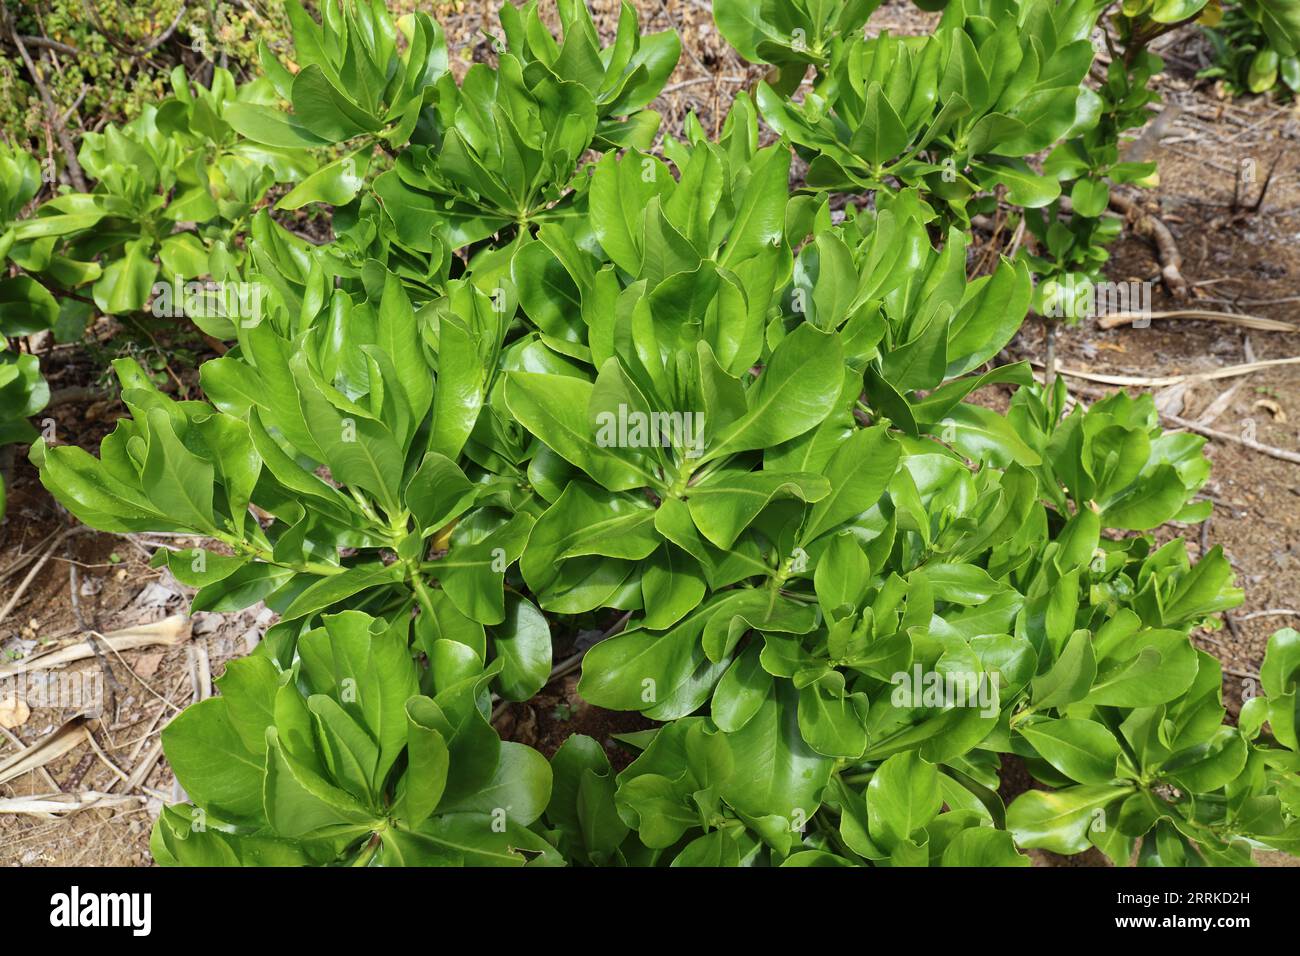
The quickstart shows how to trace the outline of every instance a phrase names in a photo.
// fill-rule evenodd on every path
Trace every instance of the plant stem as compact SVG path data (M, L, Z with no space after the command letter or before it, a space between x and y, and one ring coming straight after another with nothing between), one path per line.
M1045 360L1044 383L1049 390L1052 386L1056 376L1056 349L1057 321L1049 317L1045 317L1046 328L1045 333Z
M360 852L350 865L354 867L367 867L375 855L380 844L380 837L378 833L374 833Z
M422 612L429 615L431 619L436 617L432 602L432 597L418 570L409 578Z
M340 574L348 570L342 566L317 562L294 563L275 559L273 552L252 544L245 539L236 538L231 535L212 535L215 540L219 540L231 547L238 555L254 557L264 563L299 572L327 576Z

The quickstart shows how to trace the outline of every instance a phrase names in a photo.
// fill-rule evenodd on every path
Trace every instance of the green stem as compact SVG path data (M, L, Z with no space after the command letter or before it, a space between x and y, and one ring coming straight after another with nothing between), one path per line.
M316 562L294 563L276 559L273 552L252 544L246 540L229 535L211 535L226 544L239 555L256 558L264 563L298 572L326 576L341 574L348 569L338 565Z
M708 478L713 472L722 467L729 461L731 456L725 458L712 460L706 464L696 473L693 469L685 474L688 480L686 483L689 487L695 485Z
M348 486L348 490L356 503L364 515L375 524L382 527L387 528L388 524L381 519L371 503L353 487Z
M837 850L839 854L848 859L856 861L865 866L868 861L850 849L844 841L837 829L831 825L821 816L814 816L813 821L819 830Z
M373 833L365 846L354 860L349 865L353 867L367 867L375 855L381 842L379 833Z
M422 612L429 615L431 619L436 616L433 606L431 593L418 571L409 578Z

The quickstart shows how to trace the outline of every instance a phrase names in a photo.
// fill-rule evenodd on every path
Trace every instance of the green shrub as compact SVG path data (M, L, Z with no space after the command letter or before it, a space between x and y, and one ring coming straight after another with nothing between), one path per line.
M1267 93L1276 90L1285 95L1294 95L1300 88L1300 60L1293 37L1275 28L1269 28L1272 21L1270 8L1262 4L1231 4L1222 7L1221 21L1205 25L1204 31L1212 46L1214 64L1196 74L1201 78L1221 79L1227 91L1234 95Z
M770 87L737 97L715 142L692 116L658 156L643 151L658 120L644 112L672 68L674 39L638 36L627 6L615 42L602 50L583 7L562 4L563 37L548 39L532 6L503 13L507 48L454 82L432 20L405 20L409 46L400 54L382 6L327 4L322 26L291 6L301 71L266 70L290 112L254 94L214 97L227 124L202 149L297 157L340 148L279 205L333 204L338 240L316 246L287 231L247 192L218 203L208 239L244 253L215 278L256 287L259 310L227 317L231 350L201 367L204 401L173 401L131 361L114 363L128 411L98 453L38 440L31 451L45 485L80 521L111 532L174 531L221 545L158 553L154 561L197 590L193 609L227 611L263 600L281 616L253 656L230 664L218 698L192 706L164 731L165 750L192 802L163 812L152 845L163 864L1025 865L1024 848L1076 853L1095 846L1118 864L1249 864L1252 847L1295 848L1299 811L1294 710L1300 634L1279 631L1237 726L1225 725L1220 665L1188 638L1242 598L1220 549L1191 562L1181 538L1157 547L1153 528L1205 519L1203 439L1161 431L1152 400L1118 394L1085 408L1018 365L990 365L1024 320L1033 295L1028 264L1001 260L989 275L967 278L966 200L1005 180L1056 183L1019 165L1077 127L1089 52L1083 14L1026 0L1019 13L1038 43L954 6L934 39L839 42L827 24L860 26L866 7L830 7L737 41L786 69L847 70L824 140L785 130L822 178L791 194L789 140L759 148L758 111L809 123L815 103L788 104ZM643 713L656 727L625 739L643 752L617 776L596 742L573 736L550 761L495 735L492 702L529 700L550 679L552 630L572 636L593 614L629 622L586 654L578 692L595 706ZM129 175L23 223L56 225L134 195ZM939 143L962 161L966 199L937 198L919 151ZM1017 72L1043 94L1001 102L987 79L1018 52L1041 68ZM1043 786L1002 803L998 774L1014 755ZM876 191L874 205L833 216L826 188ZM994 383L1017 386L1006 414L969 400ZM154 191L144 187L126 225L154 222Z

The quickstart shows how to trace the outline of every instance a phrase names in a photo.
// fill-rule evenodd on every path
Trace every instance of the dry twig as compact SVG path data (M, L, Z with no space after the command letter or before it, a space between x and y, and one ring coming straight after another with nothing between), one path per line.
M147 798L143 796L105 793L91 790L78 793L53 793L0 799L0 814L18 814L49 818L56 818L89 809L101 809L142 804Z
M45 549L41 556L21 582L0 611L0 622L3 622L16 605L27 588L61 543L69 536L89 530L84 526L76 526L59 532Z
M1207 427L1195 422L1171 415L1163 415L1167 420L1178 426L1216 440L1233 442L1274 458L1300 465L1300 453L1267 445L1251 439Z
M65 156L68 176L76 190L83 193L88 191L86 181L78 160L74 143L70 134L61 119L50 92L26 47L23 37L18 33L13 19L9 11L5 9L0 12L8 28L9 34L35 86L44 106L49 126L59 141Z
M1296 326L1277 320L1256 316L1196 309L1147 312L1118 312L1107 314L1098 318L1098 326L1103 329L1112 329L1122 325L1128 325L1140 320L1167 319L1192 319L1225 323L1263 331L1275 331L1292 332L1297 331Z
M22 740L2 725L0 725L0 735L6 739L16 748L19 753L23 753L29 749ZM53 791L57 792L61 791L61 787L44 766L40 766L37 770L44 778Z
M1154 388L1165 387L1191 381L1208 381L1250 374L1271 367L1300 364L1300 356L1251 362L1195 373L1152 377L1095 373L1058 367L1055 371L1061 375L1107 385Z
M1273 608L1252 612L1238 616L1237 621L1243 622L1265 617L1288 616L1293 616L1300 617L1300 611L1288 608Z

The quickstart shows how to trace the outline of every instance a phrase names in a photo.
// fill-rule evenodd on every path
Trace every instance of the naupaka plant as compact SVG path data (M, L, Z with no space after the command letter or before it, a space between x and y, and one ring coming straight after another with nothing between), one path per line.
M1169 679L1146 685L1158 703L1191 691L1195 660L1185 629L1237 601L1222 557L1214 553L1194 574L1169 551L1147 559L1148 544L1102 547L1101 528L1149 528L1177 515L1204 513L1187 505L1206 474L1199 441L1165 441L1149 411L1114 401L1089 413L1080 477L1038 474L1050 444L1045 438L1025 442L1003 418L960 400L990 376L958 380L919 404L934 433L961 455L890 434L885 424L860 429L853 411L879 416L868 381L875 376L886 407L910 411L905 394L939 385L985 348L1000 349L1006 323L972 310L960 331L990 337L949 366L953 308L978 297L962 295L963 271L950 271L959 242L914 281L921 303L889 287L870 313L853 300L840 307L873 330L851 357L834 331L840 323L828 281L812 318L796 314L792 331L772 315L765 334L764 362L730 384L718 374L708 320L693 327L656 308L653 292L644 319L616 314L611 350L589 387L571 369L506 378L506 403L547 448L580 470L535 526L520 566L544 609L574 613L600 605L644 611L644 622L598 645L587 657L581 691L589 701L684 720L709 703L708 734L754 734L778 748L767 770L789 785L812 774L814 795L834 773L914 748L987 790L996 785L996 764L967 756L980 748L1012 750L1011 720L1030 721L1041 709L1088 698L1096 672L1054 697L1089 638L1085 624L1101 625L1127 601L1138 601L1146 627L1105 662L1118 673L1164 667ZM972 674L992 691L982 713L943 705L900 707L888 685L914 664L934 673ZM763 814L751 802L741 815L804 820L817 803L763 777ZM800 418L803 409L835 407L815 392L833 381L836 364L857 383L840 419ZM817 237L818 259L807 262L815 295L823 261L861 283L852 254L836 261L830 238ZM708 394L729 390L738 398L722 429L710 433ZM654 415L670 396L688 415L665 434L654 432ZM865 240L860 260L887 268L893 257ZM749 430L774 440L763 454L732 436ZM643 200L643 248L651 248L656 210ZM887 208L874 224L902 246ZM563 416L544 401L547 394L571 397ZM764 396L782 395L783 416L772 415ZM898 567L875 591L872 572ZM678 794L688 804L708 774ZM697 442L684 441L687 421L698 423ZM1060 439L1079 432L1079 418L1070 418ZM968 459L989 466L969 481ZM630 257L622 270L634 279L642 269ZM771 464L790 460L805 468L791 473ZM1050 512L1037 500L1046 493L1061 507ZM749 726L769 706L773 722ZM651 176L639 188L654 200ZM619 424L619 441L600 429Z
M1198 72L1198 78L1218 79L1232 95L1269 93L1276 89L1280 94L1293 96L1300 87L1300 60L1294 39L1274 27L1275 7L1259 4L1219 4L1217 17L1203 18L1204 31L1213 48L1213 65Z
M195 610L233 610L262 600L281 617L251 657L230 663L218 698L193 705L164 731L164 747L191 802L164 810L151 845L168 864L981 865L1026 865L1025 849L1101 850L1117 863L1247 863L1255 846L1296 849L1295 635L1275 636L1261 674L1264 694L1226 725L1219 665L1188 638L1242 599L1221 550L1191 560L1180 538L1157 547L1155 527L1205 518L1203 440L1161 432L1152 402L1121 395L1071 410L1063 382L1040 389L1025 364L996 365L1032 301L1028 267L1000 258L987 275L969 277L964 217L939 213L926 171L879 189L872 209L838 208L817 184L791 191L789 143L760 146L759 103L738 95L715 141L695 117L650 151L648 107L677 58L672 35L641 36L626 6L612 44L603 46L585 9L564 2L556 37L533 4L503 11L504 39L457 84L431 19L393 22L379 4L326 3L320 24L293 5L300 71L266 67L288 105L234 105L231 129L274 148L343 147L283 205L334 204L337 239L315 246L259 208L240 225L241 279L263 290L264 311L226 329L232 348L201 367L202 400L174 401L130 361L115 366L129 414L92 454L43 440L31 452L45 485L81 521L112 532L170 531L203 541L154 558L195 591ZM843 69L872 136L911 78L969 141L978 127L990 154L1062 136L1086 101L1071 71L1084 59L1071 9L1026 2L1005 22L1033 25L1027 45L982 7L952 12L939 40L828 40L830 25L870 12L857 4L760 8L764 55L795 48L803 22L816 27L818 70ZM649 728L622 738L641 753L617 774L600 742L574 735L548 761L493 729L494 700L529 700L552 676L552 633L574 638L597 621L604 635L586 654L577 691L593 706L641 712ZM990 76L1016 55L1041 97L998 119ZM1012 757L1042 785L1005 804L997 789ZM1006 413L987 406L980 391L995 383L1014 390Z
M242 250L236 238L243 235L250 217L273 185L294 182L307 176L316 164L303 150L264 146L241 138L226 119L230 110L268 100L274 93L265 79L237 87L229 71L217 69L208 88L192 84L179 68L172 76L174 94L160 105L147 107L135 121L85 135L79 153L80 164L97 182L91 193L65 193L48 200L17 231L17 242L11 254L24 269L44 275L66 291L88 286L95 308L108 315L139 313L154 299L159 278L168 283L238 273ZM210 329L221 337L230 336L225 324Z
M507 3L499 9L506 51L518 55L526 73L539 77L547 73L555 82L577 82L593 96L598 120L595 144L598 148L649 146L659 128L661 116L647 108L659 93L680 58L681 41L673 30L642 35L634 7L624 0L620 4L616 33L612 45L604 46L586 4L578 0L560 0L556 3L562 34L557 39L543 23L538 0L531 0L519 7Z
M1023 207L1041 207L1057 197L1060 188L1055 179L1035 172L1024 160L1095 120L1097 96L1081 84L1094 58L1089 36L1097 13L1095 3L957 3L949 3L934 33L922 37L864 36L854 31L836 39L834 54L818 66L816 84L796 102L783 91L761 83L757 98L765 119L809 159L808 186L841 190L891 193L901 187L923 187L925 202L948 221L963 222L988 208L995 187L1004 187L1010 202Z
M15 352L10 346L9 339L48 329L56 323L59 312L58 303L45 287L28 276L4 276L0 281L0 450L17 442L34 440L36 434L28 419L48 403L49 389L39 371L39 360L35 355ZM17 238L17 219L39 191L41 180L39 163L25 152L0 144L0 268L4 268ZM4 477L0 475L0 517L4 512L5 495Z
M506 696L522 699L537 691L549 670L549 629L534 606L520 594L504 592L506 572L519 556L535 514L511 481L479 471L462 455L478 417L467 391L491 386L479 350L499 349L499 314L472 288L452 299L469 326L450 313L441 319L439 351L426 350L400 282L391 275L378 308L336 292L311 327L294 334L274 317L241 332L240 353L208 362L203 369L204 388L211 402L175 402L159 391L130 359L114 363L131 416L103 441L98 460L78 448L38 442L33 452L45 483L81 521L109 531L184 531L225 544L229 553L197 548L157 554L181 581L198 588L194 609L233 610L263 599L282 615L269 640L282 665L292 662L297 637L327 611L343 606L398 618L419 606L416 631L428 647L452 630L465 653L503 658L497 687Z
M95 312L135 319L147 308L157 317L190 319L204 332L223 340L234 337L230 316L239 311L207 288L214 284L246 295L242 241L249 220L274 186L304 179L315 167L314 159L301 149L262 145L242 139L226 120L231 113L273 100L274 92L265 78L238 86L229 70L215 67L208 85L193 83L179 66L171 75L173 94L157 105L148 105L135 120L84 135L78 155L80 168L96 182L89 193L57 191L24 218L20 214L54 178L26 153L3 146L0 160L0 260L23 271L0 281L0 352L4 357L0 380L0 445L35 437L26 419L42 409L49 396L33 355L14 355L8 339L48 331L61 344L80 339Z
M336 224L347 260L392 262L418 295L446 281L457 252L475 252L492 237L512 230L521 236L543 224L577 214L572 179L586 151L649 145L659 128L659 114L645 108L660 92L681 51L675 33L641 34L634 9L624 2L614 43L603 47L586 6L570 0L560 4L561 36L557 39L541 21L536 4L501 8L502 35L491 38L495 63L475 63L458 83L448 69L448 52L442 30L422 12L394 23L381 3L349 5L332 0L323 6L324 20L318 26L295 0L289 7L301 68L295 75L263 49L264 64L293 112L262 108L241 110L234 120L247 138L275 146L337 145L346 151L278 203L284 209L316 202L349 207ZM391 155L389 164L371 162L377 145ZM406 36L404 52L395 43L399 30Z
M232 662L219 682L221 696L192 706L163 731L167 753L192 803L165 807L150 842L156 859L164 865L243 866L338 865L342 866L555 865L563 859L533 826L551 799L552 773L544 757L524 745L500 741L481 708L498 661L488 668L471 663L435 679L411 657L405 622L389 623L353 610L325 616L322 626L303 635L295 665L282 671L265 655ZM227 757L218 764L211 759L217 750Z
M837 0L827 3L792 2L783 4L763 2L759 0L721 0L713 6L715 20L724 38L748 61L768 63L773 67L766 81L779 92L788 94L798 87L812 66L821 70L831 61L847 38L861 29L871 14L880 4L879 0ZM931 4L917 4L924 9L931 9Z

